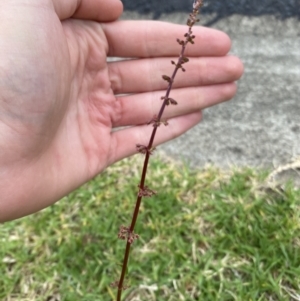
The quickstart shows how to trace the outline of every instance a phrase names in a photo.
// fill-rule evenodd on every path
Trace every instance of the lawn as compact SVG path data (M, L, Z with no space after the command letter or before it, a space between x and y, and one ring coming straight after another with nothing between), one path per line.
M261 300L300 300L300 190L295 188L292 183L277 189L270 188L266 181L267 172L248 168L225 171L210 167L199 170L191 170L186 166L153 156L147 185L158 192L154 198L144 198L136 230L140 237L133 245L128 268L127 283L130 287L124 293L124 301L144 301L203 300L207 301L226 300L254 301ZM113 301L116 291L109 284L118 279L125 246L124 241L117 239L119 225L129 225L135 200L141 167L142 155L118 163L99 176L51 207L31 216L0 225L0 299L7 301L25 300L36 301Z

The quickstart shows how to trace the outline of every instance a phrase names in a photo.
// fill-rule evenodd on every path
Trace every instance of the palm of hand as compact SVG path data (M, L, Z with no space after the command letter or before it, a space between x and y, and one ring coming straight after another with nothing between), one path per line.
M6 110L12 113L4 117L3 123L9 128L9 134L4 142L6 149L18 141L20 146L18 159L14 156L13 160L24 158L33 158L38 156L40 160L45 160L47 169L57 170L66 169L62 174L73 182L74 169L86 172L85 179L93 176L104 168L110 153L110 135L112 124L111 118L117 106L116 99L110 87L109 75L106 60L108 45L100 24L95 22L70 19L61 23L54 12L48 9L38 9L36 16L33 11L28 11L30 22L26 23L26 19L20 26L21 33L26 37L22 39L26 45L19 45L21 37L17 34L12 42L12 48L18 49L19 53L13 55L20 58L21 62L17 71L12 68L8 70L13 78L13 84L7 92ZM40 20L44 20L42 24L37 24Z
M4 82L0 83L4 87L0 111L2 111L0 122L1 137L0 146L2 150L7 150L6 155L0 158L2 170L7 172L6 181L2 181L3 187L12 186L12 190L21 183L23 187L28 180L30 188L24 192L29 195L32 188L49 195L48 203L63 196L100 172L112 161L111 140L112 118L118 106L115 96L111 88L106 60L108 45L100 24L92 21L71 19L61 22L53 10L42 7L27 7L22 12L22 21L14 27L7 25L6 35L10 43L10 52L6 50L3 57L12 57L0 70ZM18 21L19 8L12 7L11 12ZM17 175L13 184L9 181L11 175ZM32 207L38 209L46 204L36 204ZM40 177L47 178L47 187ZM37 192L37 198L44 198Z
M81 178L85 173L84 177L85 181L94 176L105 168L108 163L114 161L113 154L111 133L113 125L113 118L118 112L119 104L115 96L111 86L107 61L108 44L101 25L91 21L69 20L62 23L62 28L63 34L67 42L69 58L64 59L70 63L66 70L70 70L70 76L63 84L65 91L61 94L65 96L59 101L64 105L59 115L61 119L53 140L52 146L56 151L51 150L52 154L56 153L53 163L68 162L70 163L63 166L67 167L66 176L73 182L74 169L81 171ZM64 75L66 67L59 64L58 72ZM57 82L58 87L63 82Z

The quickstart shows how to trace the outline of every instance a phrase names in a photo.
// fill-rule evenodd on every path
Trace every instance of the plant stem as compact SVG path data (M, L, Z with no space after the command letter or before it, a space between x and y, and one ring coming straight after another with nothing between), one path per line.
M182 66L182 65L188 61L188 59L184 58L184 54L186 47L188 43L194 43L193 40L196 37L192 35L192 26L198 21L196 17L202 4L202 0L195 0L193 7L193 12L190 16L187 23L189 27L188 33L185 34L186 39L183 41L177 40L182 47L181 52L178 59L176 64L173 62L171 62L175 64L175 68L171 77L163 76L163 78L169 82L165 96L161 98L164 100L157 116L153 120L153 130L147 146L143 148L143 153L145 153L145 158L142 171L141 179L139 185L139 192L137 198L135 207L132 218L131 224L129 228L124 228L127 232L127 242L122 266L122 270L120 278L117 283L118 291L117 297L117 301L121 301L122 292L125 288L123 284L128 263L131 245L135 238L138 238L134 234L134 230L138 216L141 203L143 197L150 196L155 193L149 190L145 185L147 170L148 170L149 160L155 137L158 127L162 123L162 118L165 108L169 103L170 99L169 97L178 69L185 71ZM119 237L123 239L125 238L124 234L122 235L119 234Z

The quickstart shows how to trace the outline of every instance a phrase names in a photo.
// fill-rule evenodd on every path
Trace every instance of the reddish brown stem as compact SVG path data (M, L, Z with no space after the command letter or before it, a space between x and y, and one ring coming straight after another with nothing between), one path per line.
M145 158L140 182L139 187L140 191L144 191L146 188L145 184L149 161L150 156L158 126L160 125L165 108L168 103L169 96L173 85L174 80L176 76L178 69L185 71L181 65L188 61L184 56L185 49L188 43L193 43L194 36L192 36L192 26L198 21L196 17L202 4L202 0L195 0L193 8L194 6L193 12L190 16L187 23L189 27L188 33L184 36L186 37L185 41L177 41L182 47L182 49L176 65L174 62L171 63L175 64L175 68L171 77L163 76L163 78L169 82L167 90L165 95L163 98L164 100L157 116L153 125L153 130L147 147L145 147ZM121 275L119 280L117 283L118 288L117 301L121 301L122 290L124 289L123 282L124 284L125 275L129 258L131 244L134 241L128 238L134 233L134 229L136 224L143 195L139 193L137 197L135 208L134 210L130 227L128 229L127 238L127 242L123 262Z

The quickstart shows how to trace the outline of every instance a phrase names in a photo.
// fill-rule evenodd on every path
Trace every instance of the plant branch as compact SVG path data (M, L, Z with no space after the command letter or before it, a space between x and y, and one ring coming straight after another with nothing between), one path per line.
M161 77L169 83L164 97L160 97L163 101L162 105L157 116L154 116L152 120L147 124L153 124L153 130L147 146L137 144L137 151L145 155L141 178L139 185L139 189L130 227L121 226L118 237L127 241L122 267L121 275L119 280L111 285L118 287L117 301L121 301L122 291L127 288L124 284L125 275L128 263L131 245L138 236L134 231L138 216L141 203L143 197L150 197L156 193L150 189L145 184L150 156L152 154L154 141L158 128L161 124L168 125L167 121L163 121L162 118L166 106L170 104L174 105L178 104L175 100L169 97L178 70L180 69L184 72L183 64L189 62L188 58L184 57L185 50L188 43L194 44L194 39L195 37L192 33L192 28L196 22L198 22L197 16L201 7L203 4L203 0L195 0L193 6L193 11L190 15L187 21L188 31L184 36L185 40L176 39L182 49L176 64L173 60L171 63L176 66L171 77L164 75Z

